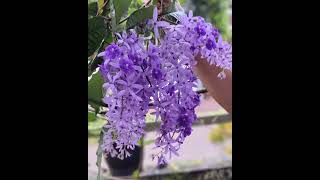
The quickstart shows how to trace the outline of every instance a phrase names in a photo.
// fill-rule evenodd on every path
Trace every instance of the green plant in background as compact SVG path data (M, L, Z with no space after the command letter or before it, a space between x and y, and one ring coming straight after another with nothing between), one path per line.
M134 180L138 180L140 176L140 174L139 170L135 170L133 174L132 173L132 177Z
M163 179L165 180L183 180L183 178L184 180L183 175L177 174L170 174L172 175L168 175L168 176Z
M220 143L224 141L225 139L233 137L232 136L232 123L226 123L222 124L219 124L214 126L209 136L210 141L214 143Z
M180 4L183 5L184 5L187 0L179 0Z
M228 144L225 148L225 152L230 155L232 155L232 144Z
M229 25L229 20L228 9L231 3L231 0L190 0L194 15L199 16L206 18L206 20L212 22L220 31L224 39L231 41L232 34Z
M98 136L103 126L106 122L106 120L101 118L96 118L94 121L88 122L88 135L91 136Z

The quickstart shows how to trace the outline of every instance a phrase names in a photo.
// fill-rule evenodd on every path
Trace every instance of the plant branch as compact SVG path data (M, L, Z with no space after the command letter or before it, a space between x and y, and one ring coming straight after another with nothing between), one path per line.
M148 76L147 75L145 76L147 80L151 87L152 87L151 81L150 80ZM142 65L141 68L143 71L144 73L145 71L145 69L143 69Z
M129 20L127 19L131 16L130 15L128 16L119 22L119 24L121 24L127 20Z

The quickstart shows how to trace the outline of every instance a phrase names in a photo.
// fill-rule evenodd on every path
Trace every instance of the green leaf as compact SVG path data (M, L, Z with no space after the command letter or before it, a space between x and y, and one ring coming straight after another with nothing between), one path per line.
M96 120L91 122L88 122L88 131L94 131L99 130L99 132L101 131L103 127L106 123L107 122L106 119L103 119L97 116L96 115Z
M92 74L92 73L96 71L98 66L101 64L102 64L103 60L101 57L97 57L98 51L100 49L104 42L101 42L101 45L92 56L88 57L88 76L89 78Z
M98 71L94 73L93 73L91 77L88 82L88 102L93 108L98 109L96 108L103 105L102 99L103 97L103 90L102 86L104 82L104 81L99 72Z
M98 7L98 6L97 2L92 2L88 4L88 18L92 18L92 17L97 15Z
M131 14L127 21L126 25L127 29L133 28L133 27L147 19L152 19L153 14L153 10L155 6L154 7L153 5L146 8L142 8L135 11Z
M97 0L88 0L88 4L92 3L93 2L97 2Z
M106 35L107 31L107 27L102 16L95 16L97 17L93 17L88 20L88 56L92 55L99 47L102 41Z
M143 0L137 0L134 2L138 4L137 5L141 6L143 4Z
M138 140L137 144L138 146L142 146L143 140L143 138L142 138Z
M118 24L122 16L126 14L127 13L132 0L113 0L113 3L115 11L116 24Z
M97 0L99 10L100 9L103 7L104 1L105 0Z
M111 28L112 32L116 32L117 26L115 14L114 1L117 1L115 0L110 0L110 10L111 24Z
M96 164L98 168L98 172L97 179L100 180L101 172L101 163L102 159L103 151L101 147L103 140L103 131L101 131L100 134L99 143L98 148L96 152L97 158Z
M132 175L132 176L134 180L138 180L140 176L140 174L139 169L138 169L134 171Z
M101 43L97 50L89 57L88 58L88 78L98 67L98 66L102 64L103 60L103 58L101 57L97 57L98 54L104 50L107 45L111 44L112 40L112 34L109 29L108 29L107 33L104 39Z
M137 1L132 1L132 2L128 10L128 14L130 15L131 14L142 6L143 4L142 0L135 0Z
M98 65L102 64L103 60L101 57L99 58L95 58L92 63L90 67L92 72L94 72L98 66Z
M102 9L104 4L104 0L99 0L97 1L98 5L98 9L101 10Z
M94 112L88 111L88 121L91 122L96 120L96 113Z
M179 0L180 4L184 5L186 1L187 0Z

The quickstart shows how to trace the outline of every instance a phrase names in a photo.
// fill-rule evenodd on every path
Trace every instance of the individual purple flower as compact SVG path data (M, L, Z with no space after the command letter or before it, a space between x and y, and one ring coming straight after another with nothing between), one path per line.
M110 59L114 59L120 55L120 49L117 45L113 43L106 47L105 51L102 52L98 54L98 57L103 57L105 59L109 58Z
M156 46L152 43L150 43L149 46L147 53L147 56L154 61L156 61L159 57L158 58L159 54L159 47Z
M134 99L139 101L143 101L143 99L136 94L136 93L144 88L143 85L139 84L136 84L136 83L139 78L137 78L133 73L132 75L127 77L127 81L123 80L117 80L116 83L123 86L123 90L120 91L117 95L121 97L122 96L128 94L130 94Z
M220 35L219 30L217 28L213 28L212 31L212 35L216 38Z
M126 74L129 74L133 72L134 71L133 66L133 62L130 60L125 58L121 58L119 61L119 66L122 71Z
M206 30L204 26L203 28L203 26L199 24L199 26L198 24L195 28L195 31L201 36L207 35L206 34Z
M209 50L215 49L216 48L216 44L214 40L208 39L206 44L206 48Z
M140 65L142 63L142 59L139 57L137 53L134 53L132 52L128 54L128 58L135 64Z
M183 134L185 137L190 135L192 131L192 128L191 127L187 127L183 130Z
M158 28L162 28L166 27L170 25L168 22L163 21L159 21L157 20L158 18L158 11L156 7L155 7L153 11L153 19L151 19L148 23L153 26L154 30L155 38L159 38L160 37Z
M152 70L152 75L155 79L160 80L162 77L162 71L158 68L156 68Z

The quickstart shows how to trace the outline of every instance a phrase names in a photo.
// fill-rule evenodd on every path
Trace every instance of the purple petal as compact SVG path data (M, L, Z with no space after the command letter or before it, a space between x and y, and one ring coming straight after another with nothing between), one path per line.
M138 71L140 72L144 72L143 71L140 66L138 66L134 65L133 68Z
M158 17L157 7L155 7L153 11L153 21L156 22Z
M170 148L170 151L177 156L179 156L179 154L177 152L175 148Z
M110 62L109 64L114 67L119 68L119 64L118 63Z
M127 84L128 83L123 80L117 80L116 83L118 83L122 85L125 85L126 87Z
M110 74L108 72L107 77L110 82L113 82L113 80Z
M122 72L121 71L117 72L117 73L114 77L113 79L114 81L118 79L122 74Z
M110 83L104 83L103 86L104 89L108 89L111 85Z
M160 115L160 113L157 109L156 114L155 121L156 123Z
M133 97L134 98L139 101L143 101L142 98L141 98L135 94L132 90L129 90L130 93Z
M173 103L169 101L167 102L161 103L162 107L165 107Z
M105 56L105 52L104 51L100 53L96 56L98 57L102 57Z
M138 90L143 89L143 86L139 84L133 84L131 85L133 88L140 89Z
M117 95L120 97L124 95L126 92L126 90L121 90Z
M158 28L159 27L155 26L154 29L155 38L159 38L159 33Z

